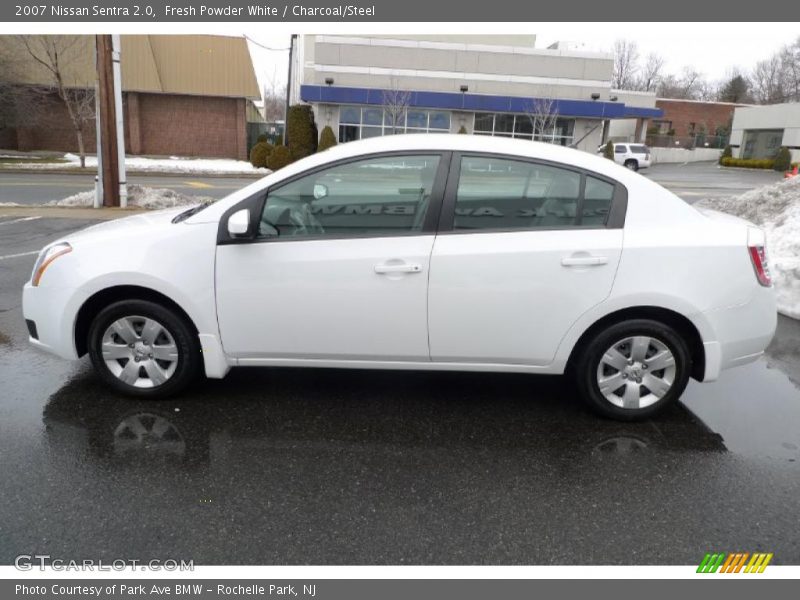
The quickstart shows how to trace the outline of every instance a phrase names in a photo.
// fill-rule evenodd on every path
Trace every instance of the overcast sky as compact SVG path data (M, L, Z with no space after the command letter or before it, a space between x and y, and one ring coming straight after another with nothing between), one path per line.
M800 29L796 23L621 23L574 23L558 24L532 23L527 26L537 35L536 47L544 48L556 41L570 41L584 44L590 49L610 52L616 39L623 38L637 42L641 55L657 51L666 61L666 72L679 73L684 66L692 66L712 80L723 79L730 68L736 65L748 71L757 61L768 57L782 46L800 37ZM273 79L280 88L285 84L287 73L287 51L267 51L251 43L250 47L259 81L262 85ZM266 46L277 48L288 48L289 34L266 34L263 27L246 32L249 37ZM466 33L476 24L456 24L448 26L442 24L440 31L453 34ZM435 25L428 25L425 33L433 33L429 29ZM494 24L489 24L486 29L495 29ZM487 32L499 34L500 30ZM337 34L347 33L338 29ZM514 33L525 33L517 29Z

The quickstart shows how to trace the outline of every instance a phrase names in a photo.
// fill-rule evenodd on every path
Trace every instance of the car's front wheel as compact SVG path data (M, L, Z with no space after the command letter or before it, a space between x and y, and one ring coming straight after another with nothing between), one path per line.
M685 340L672 327L657 321L646 319L636 319L615 324L594 335L580 354L575 364L575 373L579 393L592 409L605 416L622 420L634 420L643 419L653 415L678 399L687 385L691 369L691 356Z
M172 310L154 302L142 300L128 300L114 303L102 310L94 319L89 331L89 352L93 365L101 377L113 387L122 392L142 397L163 397L181 391L199 372L201 355L197 335L183 317Z

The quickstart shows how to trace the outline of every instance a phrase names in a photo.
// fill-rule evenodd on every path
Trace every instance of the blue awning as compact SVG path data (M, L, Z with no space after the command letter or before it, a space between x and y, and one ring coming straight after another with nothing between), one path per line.
M523 113L529 111L534 98L448 92L410 91L409 107L435 109L460 110L482 112L504 112ZM560 116L615 119L620 118L651 118L663 116L663 110L647 108L629 107L621 102L561 99L554 99L554 107ZM300 96L303 101L335 104L380 105L384 104L384 95L388 90L381 89L317 85L301 85Z

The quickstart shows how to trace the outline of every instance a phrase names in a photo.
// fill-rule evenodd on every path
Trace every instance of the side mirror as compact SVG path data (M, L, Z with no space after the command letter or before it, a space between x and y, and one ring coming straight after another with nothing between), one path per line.
M249 209L242 209L237 211L230 216L227 223L227 230L231 237L242 237L248 234L250 222L250 213Z
M317 200L324 198L328 195L328 189L326 185L319 183L315 183L313 190L313 197Z

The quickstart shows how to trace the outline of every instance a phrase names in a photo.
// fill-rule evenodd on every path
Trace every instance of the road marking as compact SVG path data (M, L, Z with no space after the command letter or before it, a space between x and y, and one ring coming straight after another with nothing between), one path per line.
M12 258L21 257L39 254L40 251L36 250L38 251L34 251L22 253L0 256L0 260L10 259Z
M22 222L36 220L41 218L41 216L29 216L31 217L26 217L8 221L0 221L0 225L8 224L12 224Z
M197 181L184 181L185 185L186 184L190 187L200 189L213 188L214 186L213 185Z

